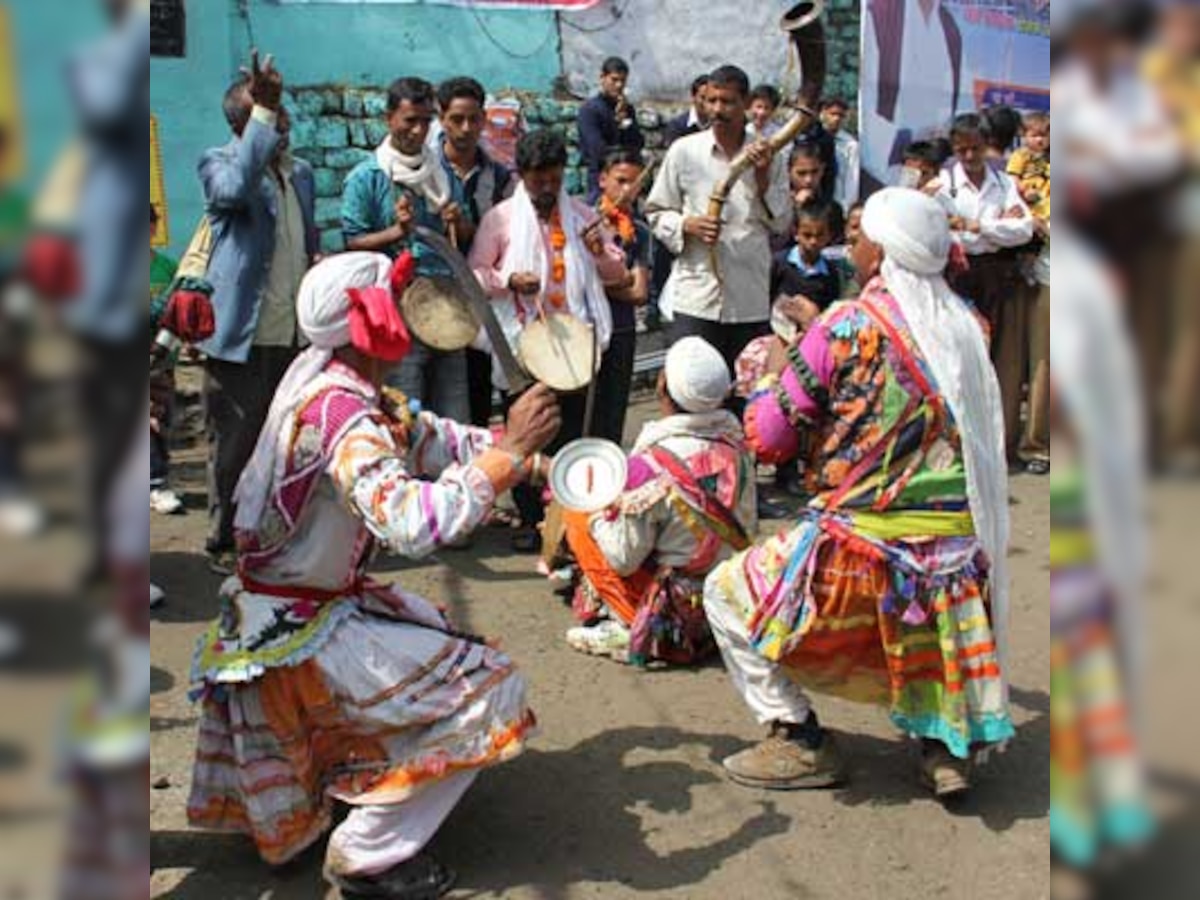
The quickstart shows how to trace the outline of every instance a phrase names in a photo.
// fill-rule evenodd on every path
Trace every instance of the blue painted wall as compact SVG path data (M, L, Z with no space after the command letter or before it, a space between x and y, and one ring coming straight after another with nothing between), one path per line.
M194 171L200 152L229 138L219 105L224 90L248 55L251 31L259 47L274 53L290 87L332 84L381 88L400 75L418 75L435 81L457 74L471 73L491 89L548 90L559 71L559 42L555 14L535 11L481 11L425 4L279 4L265 0L249 0L249 22L239 14L239 0L187 0L187 58L152 60L151 107L159 121L170 216L171 252L181 253L203 209ZM9 0L18 42L19 74L28 139L29 179L34 184L72 131L61 66L68 50L103 28L100 0Z

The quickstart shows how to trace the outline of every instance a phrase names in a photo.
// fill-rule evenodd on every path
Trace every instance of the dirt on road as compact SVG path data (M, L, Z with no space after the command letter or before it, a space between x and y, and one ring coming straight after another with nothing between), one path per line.
M1014 479L1012 695L1019 736L978 774L977 788L966 802L948 809L934 802L918 784L916 748L891 727L883 710L817 697L822 722L838 732L852 770L848 787L837 791L781 794L742 789L724 780L718 761L762 735L736 697L719 662L694 670L641 671L571 652L562 639L571 615L534 571L534 559L510 554L506 531L484 530L469 550L445 552L420 563L382 557L374 570L448 606L460 628L497 637L525 671L541 728L523 757L483 774L436 838L431 850L460 873L455 896L544 900L675 898L682 900L865 900L919 896L1006 900L1048 897L1048 493L1045 479ZM188 504L187 515L154 518L152 578L167 591L167 604L153 613L152 780L152 896L164 900L311 900L337 896L320 879L321 847L281 871L263 865L246 839L188 830L185 814L197 711L187 699L187 669L196 636L216 612L219 577L208 572L202 550L205 527L202 456L192 448L175 461L174 477Z

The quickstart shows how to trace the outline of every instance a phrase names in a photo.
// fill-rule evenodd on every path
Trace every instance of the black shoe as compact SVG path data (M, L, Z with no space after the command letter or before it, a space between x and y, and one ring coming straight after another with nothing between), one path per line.
M542 539L540 534L536 529L528 528L522 528L512 536L511 545L514 552L521 554L540 554L542 550Z
M1051 470L1051 466L1049 461L1040 459L1034 459L1025 464L1025 473L1036 476L1045 476L1049 474Z
M790 518L792 514L790 510L765 498L759 497L757 504L757 512L759 520L768 521L775 521Z
M376 876L365 877L342 876L327 872L326 877L338 888L344 900L357 900L361 898L385 898L389 900L436 900L450 891L456 880L455 873L427 854L420 854L412 859Z

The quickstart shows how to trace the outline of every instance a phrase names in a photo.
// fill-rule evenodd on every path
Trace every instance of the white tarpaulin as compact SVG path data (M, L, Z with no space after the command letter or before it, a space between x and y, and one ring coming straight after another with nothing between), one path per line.
M753 83L764 81L783 86L785 92L794 92L799 82L799 71L788 72L788 40L779 27L779 19L791 4L782 0L755 0L731 3L700 0L602 0L587 12L562 15L561 30L564 72L573 91L587 96L595 92L602 60L613 55L626 59L632 68L628 93L635 99L681 99L687 97L691 82L696 76L726 63L744 68Z
M584 10L596 5L603 0L274 0L280 4L351 4L374 3L442 5L494 9L559 10Z

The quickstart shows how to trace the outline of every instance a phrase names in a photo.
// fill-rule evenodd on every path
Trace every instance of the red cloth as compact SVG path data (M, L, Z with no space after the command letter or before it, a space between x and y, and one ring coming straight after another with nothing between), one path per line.
M351 345L369 357L397 363L408 353L411 346L411 337L400 313L392 291L378 287L352 288L346 291L351 302L350 319Z
M61 234L43 233L32 236L26 245L23 262L23 274L30 287L47 300L61 302L74 298L82 288L82 271L77 248L73 240Z
M215 318L212 303L208 295L200 291L182 289L172 293L159 325L186 343L196 343L211 337L215 330Z

